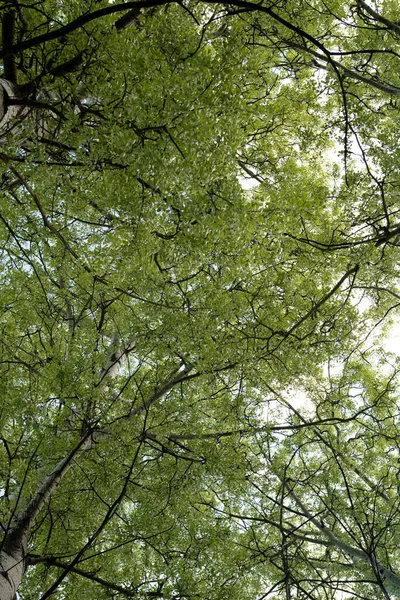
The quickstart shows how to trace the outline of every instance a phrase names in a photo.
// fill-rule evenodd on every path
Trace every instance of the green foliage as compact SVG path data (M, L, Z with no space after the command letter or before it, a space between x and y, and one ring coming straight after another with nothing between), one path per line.
M382 2L371 11L366 3L286 2L270 7L240 2L226 5L210 2L144 3L129 26L120 31L117 19L128 12L104 0L95 3L43 1L39 3L2 2L14 15L16 30L14 51L21 96L27 104L17 118L4 121L1 141L0 278L0 494L4 546L44 484L48 496L25 527L29 535L24 578L18 590L21 599L136 598L197 599L394 597L400 595L398 469L398 358L384 350L384 335L395 321L398 307L399 119L398 109L399 11L396 2ZM65 460L66 466L55 483L49 475ZM75 28L61 29L82 18Z

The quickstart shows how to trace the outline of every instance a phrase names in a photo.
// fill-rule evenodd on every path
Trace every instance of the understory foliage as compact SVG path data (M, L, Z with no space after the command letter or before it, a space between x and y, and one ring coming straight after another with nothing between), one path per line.
M384 341L398 314L400 248L400 10L397 0L233 2L148 0L120 3L103 0L1 0L2 38L0 81L0 507L0 600L159 598L163 600L295 600L388 599L400 597L400 459L399 360Z

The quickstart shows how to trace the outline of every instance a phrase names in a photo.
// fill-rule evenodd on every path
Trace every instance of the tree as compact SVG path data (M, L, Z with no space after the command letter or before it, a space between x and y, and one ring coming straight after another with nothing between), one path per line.
M1 222L1 509L0 594L1 600L49 598L285 598L393 597L400 594L400 568L396 554L399 538L397 360L379 347L379 336L398 306L398 108L399 10L397 4L287 3L142 1L122 3L53 2L25 3L3 1L1 128L2 193ZM289 398L302 392L308 403L300 407ZM244 177L257 184L246 192Z

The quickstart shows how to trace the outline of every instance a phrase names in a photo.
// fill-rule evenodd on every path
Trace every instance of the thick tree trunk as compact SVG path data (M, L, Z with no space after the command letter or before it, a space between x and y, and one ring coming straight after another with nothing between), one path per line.
M13 600L17 597L16 592L21 582L24 571L23 561L19 561L14 557L13 557L3 552L0 555L0 562L2 570L0 574L0 598L3 600Z
M17 591L22 580L25 570L25 559L27 540L27 532L23 532L22 535L14 536L11 530L6 538L3 549L0 553L0 600L15 600Z

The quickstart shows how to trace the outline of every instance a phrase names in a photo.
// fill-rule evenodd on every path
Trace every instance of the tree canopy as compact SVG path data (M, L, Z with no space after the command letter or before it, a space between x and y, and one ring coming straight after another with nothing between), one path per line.
M386 349L385 336L396 321L399 306L400 186L400 7L395 0L340 2L333 0L260 1L144 0L120 3L109 0L1 0L2 36L0 82L0 322L0 527L0 600L159 598L163 600L338 600L400 597L399 402L399 357Z

